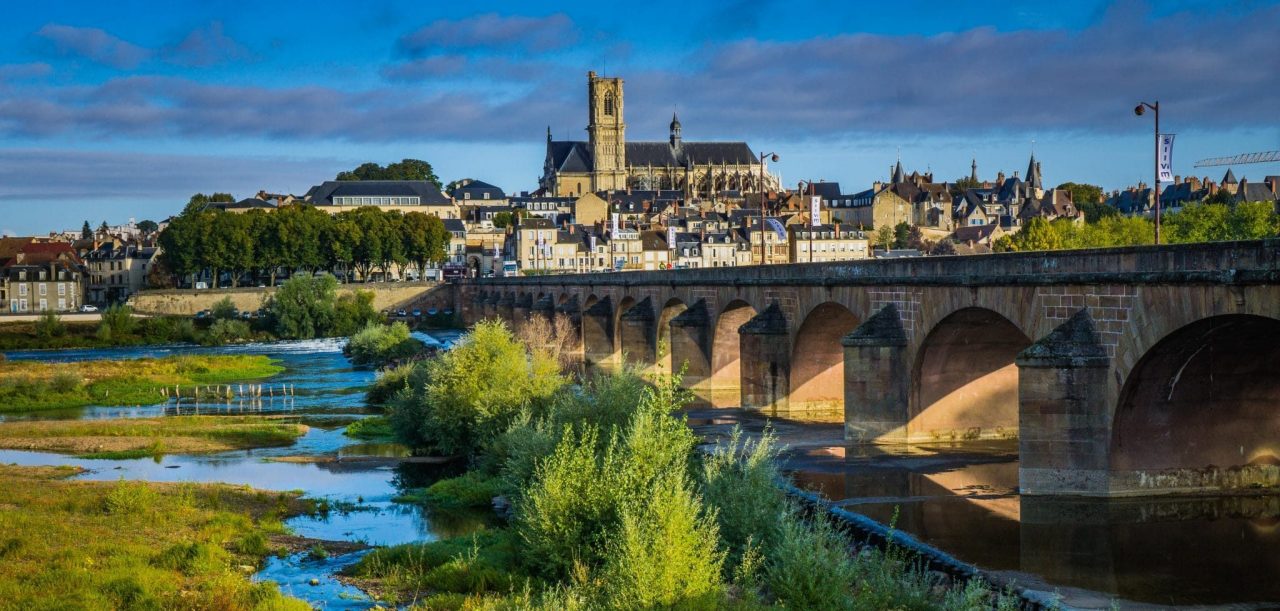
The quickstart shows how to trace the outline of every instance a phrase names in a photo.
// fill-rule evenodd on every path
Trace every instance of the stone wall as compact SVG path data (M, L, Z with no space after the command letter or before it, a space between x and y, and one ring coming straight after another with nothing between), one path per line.
M262 308L276 288L239 288L233 289L199 290L152 290L140 292L130 297L129 303L138 314L191 316L202 310L211 309L215 303L228 296L240 311L250 311ZM452 285L436 283L370 283L340 285L339 294L356 290L370 291L374 293L373 306L379 310L401 307L445 308L453 306Z

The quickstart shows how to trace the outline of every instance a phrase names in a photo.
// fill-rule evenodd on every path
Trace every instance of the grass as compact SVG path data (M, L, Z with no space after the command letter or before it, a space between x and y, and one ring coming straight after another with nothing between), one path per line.
M0 423L0 447L8 448L73 453L87 458L120 459L150 457L171 453L200 453L259 447L290 445L308 428L285 418L257 416L173 416L164 418L66 421L17 421Z
M67 481L74 470L0 465L0 600L7 609L152 609L309 610L304 602L284 597L273 582L252 582L248 576L271 550L267 536L283 532L282 518L311 510L296 494L260 492L242 486Z
M147 405L163 402L176 386L181 388L184 395L196 392L196 387L257 380L278 374L285 370L268 357L260 355L182 355L162 358L146 358L130 360L105 360L58 363L23 361L0 361L0 411L24 411L80 407L90 405Z
M406 603L439 593L465 595L484 593L506 593L523 586L532 579L518 566L519 537L509 529L497 529L428 543L399 545L374 550L346 570L345 575L358 585L375 589L380 596L391 602Z
M354 421L349 424L344 431L344 435L357 439L371 441L392 440L396 436L385 416L371 416Z
M479 471L471 470L458 477L439 480L425 489L418 489L397 498L397 502L407 502L420 503L434 509L449 510L480 508L491 509L493 505L493 498L508 492L506 484L501 477L486 475Z

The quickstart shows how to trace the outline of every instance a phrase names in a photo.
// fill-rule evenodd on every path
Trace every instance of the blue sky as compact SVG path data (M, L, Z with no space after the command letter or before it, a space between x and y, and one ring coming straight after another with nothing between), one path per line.
M626 78L628 138L665 139L670 113L679 110L686 140L742 140L783 157L775 167L788 185L803 179L837 180L851 193L884 176L900 151L905 166L949 179L965 175L975 154L983 177L1023 170L1033 147L1049 184L1078 180L1116 188L1150 178L1152 121L1131 115L1136 101L1161 99L1163 131L1178 133L1174 170L1219 178L1225 168L1193 170L1197 158L1279 148L1280 6L1275 2L1166 1L971 2L824 2L464 3L372 1L360 2L64 2L25 11L12 6L0 28L0 232L22 234L175 214L193 191L227 191L246 197L260 190L297 193L358 163L415 157L432 162L443 180L478 177L512 191L533 189L541 167L547 126L560 138L585 137L585 72L592 70ZM1280 170L1275 164L1235 168L1255 180Z

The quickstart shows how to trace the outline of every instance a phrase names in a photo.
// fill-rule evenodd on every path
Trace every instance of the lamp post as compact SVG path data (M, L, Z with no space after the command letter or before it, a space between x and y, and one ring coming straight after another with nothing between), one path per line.
M1155 172L1153 185L1155 209L1155 244L1159 245L1161 241L1161 201L1159 171L1160 147L1159 114L1159 104L1158 99L1154 104L1141 102L1134 108L1135 115L1142 116L1148 108L1153 111L1154 119L1154 168Z
M778 154L774 153L765 153L761 152L759 156L760 174L759 184L760 188L761 206L762 215L760 221L761 260L762 265L767 264L765 245L766 213L766 192L764 178L764 161L767 158L776 163L780 158Z

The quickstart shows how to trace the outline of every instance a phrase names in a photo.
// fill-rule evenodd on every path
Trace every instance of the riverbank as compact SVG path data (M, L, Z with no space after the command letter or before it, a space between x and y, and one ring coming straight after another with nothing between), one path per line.
M301 601L284 597L273 582L252 582L249 576L267 555L274 553L271 536L285 533L283 518L313 512L313 504L292 493L263 492L243 487L211 484L70 481L74 468L0 466L0 595L8 608L188 608L305 610L311 608Z
M266 355L197 355L193 354L158 358L84 361L64 363L21 361L0 361L0 412L9 412L89 406L149 405L166 401L171 396L197 392L197 387L245 382L267 378L285 370Z
M119 459L178 454L212 453L231 450L290 445L309 429L294 419L259 416L172 416L161 418L106 420L53 421L21 421L0 423L0 448L75 454L82 457Z

